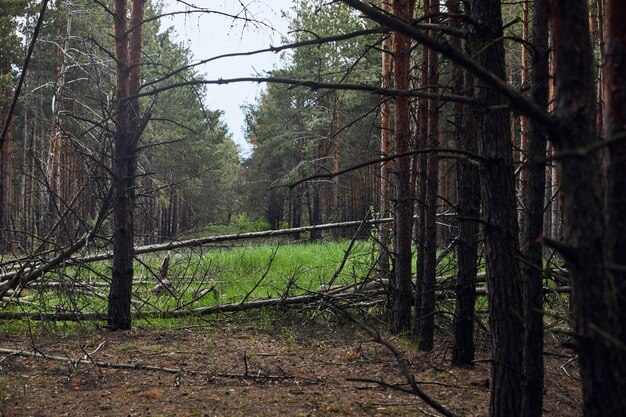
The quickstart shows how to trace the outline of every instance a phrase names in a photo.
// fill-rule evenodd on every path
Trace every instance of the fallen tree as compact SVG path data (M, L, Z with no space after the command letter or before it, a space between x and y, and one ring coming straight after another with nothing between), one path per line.
M317 292L298 296L270 298L241 303L228 303L209 307L191 308L183 310L177 309L158 311L138 311L132 314L133 319L175 318L198 317L213 315L223 313L233 313L265 308L288 308L301 307L313 305L318 306L329 300L345 302L347 306L353 305L357 306L366 301L369 308L385 302L385 291L384 284L380 282L371 282L363 288L358 288L361 284L339 287L326 292ZM106 313L101 312L0 312L0 320L13 320L26 319L40 321L101 321L106 320ZM568 285L561 287L544 287L544 294L569 294L572 290ZM440 291L437 297L439 301L453 298L454 294L448 291ZM477 291L478 296L487 296L487 289L481 286Z
M134 249L134 254L138 255L161 252L179 249L199 247L221 242L248 240L292 235L296 233L330 230L339 228L358 227L363 224L374 225L393 222L393 218L371 219L373 220L343 222L284 229L223 235L205 237L194 239L175 241L159 244L139 246ZM73 257L93 236L92 232L64 250L51 260L28 264L22 260L22 266L14 270L0 275L0 290L14 286L14 281L29 282L37 278L61 265L78 265L111 259L113 255L112 250L81 257ZM5 269L9 269L8 265Z

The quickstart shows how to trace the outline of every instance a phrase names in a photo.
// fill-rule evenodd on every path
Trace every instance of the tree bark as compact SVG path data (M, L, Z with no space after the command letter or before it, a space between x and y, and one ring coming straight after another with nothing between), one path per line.
M415 292L414 301L414 314L413 333L417 335L421 334L421 328L423 313L423 297L424 291L423 287L425 276L425 231L427 176L428 155L424 153L416 156L416 170L415 177L417 185L414 191L416 195L416 211L417 217L415 227L416 255ZM429 101L424 98L420 98L418 104L418 119L416 136L418 148L426 147L428 139L429 105ZM420 90L426 91L428 87L428 71L429 49L424 45L422 45L421 52L420 79ZM430 8L430 0L424 0L423 5L423 11L424 15L428 15Z
M522 248L526 261L522 269L524 284L524 302L525 306L524 327L524 389L522 397L522 415L526 417L538 417L542 416L544 378L543 355L544 336L543 313L542 256L542 249L539 239L543 230L543 216L545 197L545 162L547 139L547 134L541 126L530 119L528 123L527 142L528 156L526 165L523 170L525 181L522 191L522 205L524 212L522 226ZM548 20L545 0L536 0L533 7L532 40L533 48L531 74L531 98L535 104L547 110L548 105L549 71L548 58Z
M604 117L604 138L609 142L608 151L607 187L606 198L607 228L607 259L609 263L607 289L608 307L614 336L621 344L621 348L615 348L613 357L615 380L618 384L618 399L622 401L614 406L617 414L626 414L626 270L626 219L623 212L626 205L626 57L626 5L623 1L605 0L604 9L605 16L604 27L605 32L603 56L605 112Z
M380 135L380 152L383 157L387 156L391 154L391 139L392 135L391 110L391 102L389 98L383 97L381 102L380 119L381 126ZM385 217L390 214L391 188L391 162L388 161L381 164L380 168L379 183L379 217ZM381 88L388 89L392 87L392 47L390 35L385 35L382 42L381 73ZM381 224L379 229L380 233L381 249L378 264L380 278L385 279L389 279L389 257L390 227L385 224ZM390 12L390 4L384 0L381 5L384 11Z
M411 304L412 296L411 292L412 262L411 244L413 215L413 203L410 176L410 157L397 158L394 163L395 177L395 205L394 209L395 217L395 273L392 292L393 297L390 326L390 333L396 334L410 330L411 320ZM394 64L394 87L399 90L410 90L410 67L411 39L394 31L393 36ZM410 125L409 110L410 102L408 97L395 97L395 118L394 122L395 148L396 153L408 152L410 147ZM407 23L413 16L414 0L394 0L392 4L394 15Z
M427 157L427 170L424 221L424 273L422 289L422 303L419 347L420 351L432 351L434 342L435 318L435 298L437 243L437 225L436 221L437 197L439 178L439 159L437 153L429 153ZM428 146L435 147L439 146L439 120L438 99L428 99ZM439 61L438 52L428 48L428 83L430 92L434 93L438 90L437 85L439 81ZM439 0L430 0L428 14L436 17L439 12ZM432 16L430 23L437 24L439 20Z
M478 248L478 240L480 205L480 188L478 167L474 164L464 160L460 160L457 165L456 178L457 196L458 231L457 254L458 260L457 264L458 274L455 289L456 301L454 325L454 340L452 361L454 365L467 366L471 365L474 358L474 327ZM474 107L468 104L454 103L454 131L456 147L476 154L478 150L474 111ZM474 80L469 72L465 73L458 64L452 64L453 90L456 94L470 94L473 89ZM461 29L460 19L451 16L460 15L459 0L449 0L446 4L451 15L450 20L450 26ZM461 42L459 38L451 38L450 42L452 46L461 49Z
M624 375L615 359L615 336L607 303L610 286L605 263L605 231L602 213L602 195L599 162L593 155L574 154L561 159L559 165L563 199L565 245L557 245L569 265L572 285L575 325L583 390L584 407L583 412L586 417L626 415L626 394L624 390ZM554 0L549 0L556 80L556 116L561 132L553 138L557 153L565 153L582 149L596 142L595 124L596 120L593 57L589 34L587 0L572 0L565 3ZM611 224L612 229L620 226ZM607 23L610 18L606 12Z
M341 167L341 136L340 132L341 128L341 119L339 95L336 90L334 93L333 116L333 121L331 129L332 167L332 172L338 172ZM340 213L340 187L339 176L334 176L332 179L332 200L331 204L332 216L332 221L336 223L339 222L342 217ZM339 230L334 230L333 239L338 240L340 236L339 234L334 234Z
M484 210L485 249L493 357L491 376L492 389L489 414L493 417L508 417L519 416L521 408L522 364L521 346L523 337L523 312L521 275L518 260L519 248L509 112L504 100L499 93L483 83L476 83L475 96L482 108L477 117L479 152L484 159L480 165L481 183L481 194ZM501 79L505 79L506 74L501 7L499 0L477 0L472 2L471 16L476 23L473 39L473 50L479 51L478 62L486 69Z
M126 0L115 0L114 20L117 66L117 85L116 90L117 106L116 129L114 144L113 173L114 228L113 235L113 259L112 276L107 319L109 328L113 330L128 330L131 326L131 299L133 274L134 220L136 161L139 137L141 133L141 117L139 113L139 103L137 98L127 99L138 93L141 80L141 60L142 24L145 5L145 0L133 0L132 5L130 25L130 40L126 20L127 5Z
M12 248L12 237L10 231L12 228L12 187L13 138L12 126L8 126L6 134L5 141L0 148L0 252L10 252ZM3 106L0 114L4 119L10 110L10 105L12 97L12 89L7 85L1 93ZM7 75L11 73L11 61L8 55L3 57L2 68L2 75Z

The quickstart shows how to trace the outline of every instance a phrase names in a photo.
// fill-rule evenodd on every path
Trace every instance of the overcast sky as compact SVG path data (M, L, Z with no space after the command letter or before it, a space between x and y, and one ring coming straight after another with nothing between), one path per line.
M161 24L163 29L173 25L178 36L177 40L186 44L191 48L195 61L226 53L252 51L281 43L281 35L286 35L289 21L286 15L291 12L293 0L192 0L187 3L234 15L242 14L242 3L246 5L250 17L264 23L260 25L247 24L222 15L199 13L163 18ZM256 96L263 89L262 85L247 83L234 84L208 87L206 105L213 110L224 110L224 119L244 155L249 154L250 148L245 142L243 132L244 115L240 107L246 103L253 103ZM271 69L280 62L280 55L267 53L251 56L218 60L198 68L209 79L244 77L254 76ZM165 0L165 12L182 11L189 8L177 0Z

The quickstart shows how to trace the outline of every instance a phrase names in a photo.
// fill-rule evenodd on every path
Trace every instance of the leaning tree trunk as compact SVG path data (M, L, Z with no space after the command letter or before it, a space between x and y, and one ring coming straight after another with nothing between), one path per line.
M485 248L493 358L491 377L492 388L489 414L494 417L519 417L521 408L522 364L521 346L523 339L523 311L521 274L518 261L519 251L510 123L508 106L499 93L479 82L475 89L475 97L482 108L477 115L479 153L483 159L480 166L481 182L481 194L484 210L484 220ZM477 0L472 3L471 16L476 24L473 36L473 50L479 51L478 60L483 67L501 79L506 79L506 73L500 0Z
M542 259L542 248L538 240L543 230L543 215L545 200L545 162L547 135L545 129L533 120L528 120L527 143L528 158L522 177L522 199L525 210L522 226L522 248L526 261L523 268L525 313L524 320L524 362L523 366L525 382L522 398L522 415L526 417L538 417L542 416L544 378L543 355L544 337L543 310ZM532 39L533 48L531 74L531 98L535 104L547 110L548 104L549 73L548 58L548 21L545 1L535 1L533 10Z
M410 176L410 159L408 156L395 160L395 228L394 232L395 242L395 276L393 282L392 297L393 295L390 327L390 331L395 334L410 330L411 318L411 295L412 259L411 244L413 217L413 205ZM410 70L411 38L394 32L393 37L394 63L394 87L399 90L408 90L410 86ZM395 137L395 153L404 153L409 151L410 135L410 121L409 112L410 102L408 97L395 97L395 119L394 123ZM411 21L413 14L414 0L394 0L392 4L394 15L404 21Z
M604 6L604 67L603 85L605 102L604 124L604 137L609 142L606 202L607 218L607 245L609 268L608 292L609 310L614 337L621 343L621 348L614 349L614 366L615 380L618 384L619 393L616 400L621 399L620 403L615 405L614 415L626 413L626 269L626 219L623 212L626 205L626 25L626 5L625 1L606 0Z
M599 163L597 157L579 152L596 143L595 117L595 97L592 50L589 36L587 0L571 0L567 2L549 0L556 80L556 105L555 116L560 130L553 136L556 152L564 156L559 159L560 177L562 187L565 243L546 241L557 247L568 263L572 288L576 334L584 401L583 412L586 417L593 417L626 415L626 394L624 390L624 374L615 360L616 336L607 303L611 286L605 263L605 231L602 213L603 204ZM620 224L610 224L610 228L617 228Z
M127 5L126 0L116 0L114 18L117 67L117 84L116 88L117 108L115 140L114 139L113 180L114 205L113 256L112 281L109 296L108 314L107 319L109 328L113 330L128 330L131 326L131 299L133 274L134 212L135 197L136 155L141 128L141 119L139 113L139 103L137 98L129 98L138 93L141 79L141 59L142 25L145 4L145 0L133 0L130 24L130 40L126 20Z

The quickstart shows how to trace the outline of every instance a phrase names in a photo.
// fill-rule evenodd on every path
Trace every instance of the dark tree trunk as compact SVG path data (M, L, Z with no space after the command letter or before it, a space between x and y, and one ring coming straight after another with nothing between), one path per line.
M283 203L281 195L275 191L271 191L268 197L267 217L269 228L272 230L278 230L280 227L280 221L282 220L283 210Z
M341 167L341 137L340 130L341 132L340 103L338 94L335 90L334 94L333 115L333 123L331 128L332 172L338 172ZM332 178L332 199L331 203L332 221L336 223L341 221L342 219L340 208L340 176L336 176ZM334 240L339 240L341 230L337 229L332 230ZM342 217L345 221L345 216Z
M302 197L301 193L299 191L300 187L290 190L290 228L297 228L301 226ZM296 241L301 239L300 233L295 233L292 237Z
M114 19L117 66L117 87L116 91L117 107L116 127L113 166L114 217L112 282L109 297L108 314L107 319L109 328L113 330L128 330L131 326L131 300L133 272L134 219L136 160L137 145L141 131L138 99L126 99L138 93L140 84L142 28L145 0L133 0L130 24L131 30L129 39L126 21L126 0L116 0Z
M528 158L524 170L521 194L524 209L521 244L526 261L523 267L525 316L524 321L524 389L522 397L522 415L526 417L538 417L542 416L544 378L543 355L544 336L543 313L542 256L542 247L538 240L543 230L543 216L545 197L545 163L547 134L541 126L532 120L528 120L527 143ZM548 20L545 0L534 1L532 32L533 50L531 72L531 98L535 104L547 110L548 104L549 73L548 60Z
M395 205L394 209L395 217L395 276L393 281L392 298L392 306L390 322L390 333L396 334L410 330L411 320L411 295L412 261L411 244L413 215L413 205L410 176L410 157L404 157L396 160L394 165L395 175ZM394 32L393 37L394 63L394 88L407 91L410 87L410 65L411 41L409 37ZM395 119L394 123L395 137L395 153L403 153L409 151L410 137L410 125L409 110L410 102L408 97L395 97ZM414 0L394 0L392 4L394 15L404 21L411 21L413 14Z
M417 186L415 190L416 196L416 208L417 216L415 228L416 254L416 270L415 279L414 314L413 333L417 335L421 334L421 327L423 315L423 297L424 291L423 287L425 276L425 229L427 181L427 173L428 155L425 153L416 156L416 171L415 175ZM427 146L428 137L429 107L429 101L422 97L419 101L418 110L417 143L417 147L422 148ZM421 53L420 82L420 89L424 91L428 88L428 67L429 51L427 47L422 44ZM424 15L428 15L430 8L430 4L429 0L424 0L423 5L423 11Z
M559 161L560 177L562 185L565 245L555 244L568 262L570 274L584 403L583 413L586 417L626 415L626 394L624 390L624 375L615 359L616 348L611 317L607 303L610 285L605 263L605 232L602 211L602 195L599 162L593 155L582 155L576 151L596 142L595 121L595 97L592 50L589 35L587 0L571 0L566 3L553 0L549 0L551 25L555 62L557 104L555 114L560 130L553 138L557 153L571 153ZM610 228L620 227L611 223Z
M454 325L454 340L452 361L454 365L467 366L471 365L474 358L474 329L478 241L480 205L480 188L478 166L462 159L457 165L456 177L458 226L457 263L456 303ZM456 146L460 149L474 152L478 151L474 111L473 106L456 102L454 106L454 129ZM463 72L460 66L453 64L452 69L454 95L470 94L473 89L474 80L471 74ZM446 5L452 16L460 14L459 0L449 0ZM451 45L461 50L461 41L457 38L451 38ZM451 17L450 23L453 27L461 28L459 20Z
M484 210L485 251L487 270L487 283L489 294L489 313L491 328L493 359L491 375L492 388L489 414L493 417L512 417L520 415L521 407L522 369L523 311L521 274L518 262L519 250L510 123L508 108L499 93L481 83L476 83L475 97L482 107L477 117L479 153L483 158L480 165L481 183L481 194ZM505 79L506 75L501 8L499 0L477 0L472 2L471 16L476 23L473 50L479 51L478 60L481 65L501 79Z
M424 351L432 351L434 342L435 318L435 302L437 231L436 215L437 211L437 196L439 180L439 157L434 151L427 155L427 171L424 219L424 273L422 289L421 320L419 343L419 350ZM428 146L435 147L439 145L439 117L438 100L429 98L428 107ZM428 78L429 92L436 94L439 81L439 65L438 52L428 49ZM436 17L439 12L439 0L430 0L428 14ZM430 19L430 23L438 24L439 20L434 17Z
M320 194L319 183L314 183L312 187L313 189L313 195L312 199L310 219L310 224L313 225L321 224L321 215ZM316 230L311 232L310 237L312 241L318 241L321 237L321 232Z
M605 0L604 9L605 16L604 27L604 69L603 84L605 103L604 124L604 137L609 142L606 203L607 215L607 247L609 267L608 294L609 312L613 328L613 335L621 344L621 348L614 349L614 372L619 392L616 399L621 399L620 403L615 405L615 414L626 414L626 273L626 218L623 213L626 206L626 7L625 1Z

